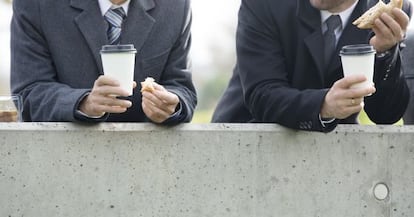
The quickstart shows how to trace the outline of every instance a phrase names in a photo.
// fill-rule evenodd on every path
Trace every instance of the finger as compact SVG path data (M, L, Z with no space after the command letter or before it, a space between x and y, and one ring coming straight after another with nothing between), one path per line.
M177 105L178 104L178 100L177 99L177 103L166 102L158 97L153 93L157 92L161 92L159 91L155 91L152 93L143 93L143 100L148 100L148 102L152 104L155 108L156 107L161 110L170 115L171 114L174 112ZM163 92L165 92L164 90Z
M361 104L355 104L357 105L347 107L345 110L348 115L348 116L359 112L363 109L363 105Z
M155 82L154 81L154 85L153 85L155 90L164 91L166 90L163 86Z
M90 111L94 112L90 114L98 114L102 115L105 113L122 113L126 111L127 109L127 107L116 106L104 105L106 104L92 103L94 104L90 104Z
M155 82L154 87L156 91L154 91L154 95L159 99L165 103L171 105L178 104L179 100L178 96L175 94L165 89L163 86L156 83Z
M158 108L151 103L146 100L143 100L142 102L142 106L143 110L147 117L153 121L153 122L160 123L166 120L170 115L163 111Z
M392 41L398 41L402 40L402 29L399 23L394 19L386 13L385 13L381 15L381 19L383 22L388 28L389 33L390 33L394 40Z
M366 79L367 78L363 75L349 75L339 80L334 83L334 86L337 87L344 89L347 89L354 84L360 83L365 81Z
M117 80L111 77L103 75L101 75L101 77L100 75L96 81L95 80L95 85L100 86L119 86L120 84Z
M162 91L156 90L155 92L154 90L154 95L159 99L166 104L171 105L176 105L179 101L179 99L177 95L166 90Z
M395 8L392 10L392 14L394 15L396 22L400 25L401 29L405 32L406 31L410 21L409 17L404 11L400 9Z
M344 119L348 117L353 114L357 113L361 111L363 107L362 104L357 104L359 105L349 106L339 107L337 110L337 115L336 113L335 118Z
M344 99L344 105L348 107L353 107L359 105L361 105L363 101L363 98L346 98L348 99Z
M349 89L344 92L343 97L346 99L355 99L362 98L364 97L372 94L375 93L376 89L374 86L369 86L371 87L352 88Z
M120 107L129 108L132 106L132 102L128 100L120 99L115 99L111 101L110 102L108 105L116 107Z
M106 96L110 96L114 98L116 96L129 96L129 93L119 86L111 86L106 85L102 86L99 86L91 91L94 92L98 94Z
M385 13L383 13L380 17L375 20L373 29L377 37L384 38L388 40L389 40L392 38L393 34L389 28L386 24L384 19L389 18L389 17L390 16Z
M145 91L142 93L143 99L143 100L147 100L158 107L160 107L164 105L164 103L153 93L156 91L151 92Z
M129 108L132 106L132 102L128 100L114 98L112 97L100 97L96 103L97 104L106 106L117 107Z
M168 117L171 115L169 114L158 107L150 102L144 99L143 102L146 106L146 107L149 111L149 113L151 116L164 117Z
M152 92L146 92L142 93L143 97L146 98L152 102L156 105L161 108L164 107L171 105L175 105L178 104L179 101L178 96L165 90L163 91L156 90L151 93Z
M97 105L97 109L98 109L103 112L108 113L122 113L126 111L127 109L127 107L116 106L104 105Z

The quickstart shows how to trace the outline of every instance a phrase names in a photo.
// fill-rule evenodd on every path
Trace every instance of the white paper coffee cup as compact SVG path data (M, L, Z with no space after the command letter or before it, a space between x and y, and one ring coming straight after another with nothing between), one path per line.
M111 77L117 80L120 84L121 88L128 92L131 96L133 93L133 82L134 76L135 62L136 50L132 44L127 44L125 45L107 45L103 46L100 53L101 55L104 74L106 76Z
M366 81L356 84L352 85L351 88L363 88L373 86L374 63L375 61L375 50L371 45L367 44L358 44L354 45L349 45L342 47L340 53L342 64L343 69L344 77L351 75L356 75L361 74L366 77Z

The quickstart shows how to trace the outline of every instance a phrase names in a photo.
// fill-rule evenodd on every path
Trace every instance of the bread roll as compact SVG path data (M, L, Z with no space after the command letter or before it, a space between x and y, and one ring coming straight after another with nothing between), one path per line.
M146 81L140 82L141 84L141 92L147 91L152 92L155 90L154 85L155 81L152 77L148 77L144 80Z
M402 8L403 0L392 0L387 4L386 4L381 0L378 3L368 10L352 23L361 29L370 29L374 26L374 22L381 14L385 12L386 13L393 17L392 13L391 12L393 8Z

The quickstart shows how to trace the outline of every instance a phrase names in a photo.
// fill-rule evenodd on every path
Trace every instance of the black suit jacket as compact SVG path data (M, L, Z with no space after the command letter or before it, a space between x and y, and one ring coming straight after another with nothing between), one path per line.
M75 112L81 99L93 86L95 80L103 73L100 54L101 47L108 43L106 30L109 26L103 17L97 0L13 0L13 17L11 25L11 82L12 92L21 95L23 99L23 120L28 121L74 121L79 119ZM191 16L189 0L131 0L127 17L123 24L121 39L121 44L133 44L138 51L135 64L134 79L138 84L131 99L133 106L124 113L118 114L111 114L101 119L83 119L87 121L108 121L141 122L148 121L141 107L140 81L150 76L170 91L176 93L180 99L181 107L181 113L170 124L190 121L196 104L196 93L192 81L188 61L188 54L191 42L190 26L191 22Z
M312 7L308 0L286 1L242 0L237 31L237 64L230 82L213 115L213 122L260 122L277 123L295 129L318 131L330 131L339 123L356 123L356 113L345 120L337 120L328 127L323 127L319 119L322 104L329 87L337 80L343 77L342 69L339 55L334 56L326 71L323 65L323 37L321 27L320 11ZM381 59L376 58L374 81L377 89L376 93L365 99L365 109L370 118L376 123L383 124L393 123L399 120L404 112L409 98L409 92L401 73L400 64L399 47L395 46L391 55ZM361 15L373 3L366 0L359 0L338 42L336 54L343 45L368 43L372 33L368 30L359 30L351 22ZM403 7L409 15L412 7L406 0Z

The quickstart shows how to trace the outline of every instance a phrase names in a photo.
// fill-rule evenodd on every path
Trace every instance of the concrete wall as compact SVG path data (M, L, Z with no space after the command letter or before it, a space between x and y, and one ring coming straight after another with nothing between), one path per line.
M59 216L78 217L152 216L207 217L273 217L414 217L414 128L397 126L341 126L329 134L293 131L273 125L238 124L234 125L214 124L186 124L171 128L158 127L151 124L103 124L90 126L67 123L0 123L0 216L49 217ZM383 183L390 190L383 200L376 199L373 193L375 185Z

